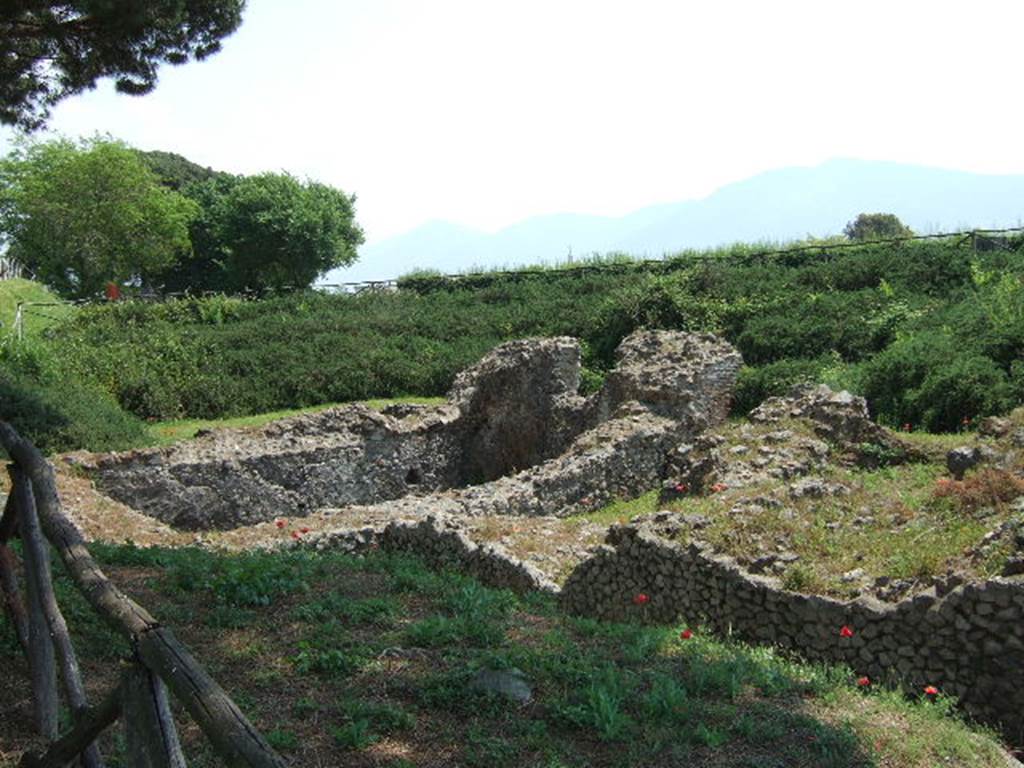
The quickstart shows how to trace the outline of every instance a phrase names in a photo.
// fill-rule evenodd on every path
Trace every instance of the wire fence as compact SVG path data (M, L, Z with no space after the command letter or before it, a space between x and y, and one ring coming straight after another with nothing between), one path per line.
M316 286L318 290L346 293L361 293L367 291L396 290L407 285L411 287L418 283L453 284L483 279L516 279L520 278L581 275L595 273L619 273L645 269L662 270L669 266L679 268L691 263L704 262L728 263L765 261L814 252L823 254L880 245L897 245L909 242L950 239L958 240L958 245L970 244L975 251L1005 250L1018 252L1024 244L1024 237L1017 242L1010 241L1011 236L1024 234L1024 227L995 229L977 229L858 242L825 242L770 249L735 255L717 254L713 251L700 253L666 254L659 258L635 259L628 258L618 262L569 264L547 268L526 268L503 270L486 270L444 274L414 275L386 280L335 283Z

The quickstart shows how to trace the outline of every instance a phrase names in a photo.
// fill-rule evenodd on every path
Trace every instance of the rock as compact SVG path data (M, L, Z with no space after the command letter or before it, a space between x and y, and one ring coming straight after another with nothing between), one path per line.
M1010 433L1013 427L1013 423L1009 419L992 416L981 419L978 425L978 432L980 435L999 438L1004 437Z
M285 516L302 516L322 508L363 507L370 514L387 515L391 511L412 516L438 510L467 514L571 514L590 510L616 497L629 497L658 484L665 476L666 455L672 445L695 440L699 431L723 419L742 358L730 345L713 335L641 330L625 338L617 353L618 363L602 390L589 398L578 397L580 349L573 338L529 339L504 343L457 376L445 405L391 408L384 414L357 404L279 420L260 428L214 430L202 438L168 447L91 457L82 464L103 492L143 513L185 530L228 529Z
M697 530L707 527L711 522L709 518L704 515L697 513L686 513L682 515L682 522L690 528Z
M617 365L608 375L598 398L598 411L610 412L623 402L636 401L661 416L703 427L720 423L728 414L733 385L743 361L740 355L730 344L711 334L658 331L636 331L623 340L616 352Z
M694 443L682 443L669 453L667 472L670 479L662 487L658 500L663 503L688 495L699 494L715 482L725 465L720 452L713 444L707 441L698 441Z
M1014 576L1024 574L1024 556L1016 555L1009 558L1004 565L1000 574L1005 577Z
M501 696L521 705L528 704L533 699L532 690L524 675L519 669L513 668L506 670L498 670L484 669L478 672L470 681L468 685L470 690Z
M748 569L753 573L762 573L775 564L778 560L778 555L774 553L757 556L750 564Z
M850 583L863 580L865 576L865 570L858 568L845 572L840 579L845 583Z
M877 464L883 454L887 464L918 456L918 451L870 419L866 399L844 391L836 392L823 385L797 385L787 396L768 398L749 415L752 422L770 424L794 418L805 418L811 421L818 436L828 443L855 454L859 461L867 465Z
M946 456L946 466L955 479L962 480L965 472L978 464L981 459L981 452L977 447L967 446L960 446L949 451Z
M796 499L807 497L812 498L822 498L828 496L846 495L851 491L846 486L839 483L830 483L818 478L808 478L789 485L788 491L791 498Z

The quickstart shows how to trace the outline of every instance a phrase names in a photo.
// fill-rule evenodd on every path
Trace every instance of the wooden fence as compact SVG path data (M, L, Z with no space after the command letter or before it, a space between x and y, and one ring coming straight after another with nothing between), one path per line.
M218 684L205 671L171 632L121 591L105 576L89 553L81 534L62 512L52 468L37 449L19 436L11 426L0 420L0 443L13 462L7 466L12 484L0 522L0 584L5 609L28 662L36 728L49 744L43 753L25 753L18 768L59 768L71 764L94 768L104 765L94 742L101 732L121 718L124 724L126 750L125 763L135 768L182 768L186 764L170 709L168 691L182 703L224 763L232 768L284 768L284 763ZM129 639L133 653L118 682L94 706L88 703L76 654L53 590L47 542L53 546L76 587L107 624ZM61 702L58 676L72 721L65 733L58 733L58 713ZM8 543L15 537L21 538L23 565ZM19 570L25 580L24 599L19 584Z

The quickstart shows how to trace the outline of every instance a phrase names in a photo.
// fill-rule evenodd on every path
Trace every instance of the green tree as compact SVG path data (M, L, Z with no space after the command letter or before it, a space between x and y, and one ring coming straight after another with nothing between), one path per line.
M896 215L887 213L861 213L844 227L844 234L849 240L860 241L892 239L913 236L914 232L902 223Z
M327 185L311 181L301 182L289 174L266 173L249 177L235 177L221 174L204 182L187 186L184 191L202 208L192 227L193 252L161 276L167 290L200 289L236 292L248 289L256 290L306 287L327 270L352 263L357 257L357 248L363 241L363 232L354 219L355 198Z
M198 206L182 195L163 187L134 150L117 141L97 138L76 143L65 140L22 144L0 162L0 236L9 248L10 255L34 272L40 279L67 297L84 297L98 293L108 281L145 281L169 266L190 249L189 224L198 213Z
M199 61L219 50L221 40L239 27L245 0L22 0L0 4L0 122L31 130L41 127L49 116L50 108L60 100L94 87L98 79L113 76L118 92L142 95L154 89L160 63L181 64L193 58Z

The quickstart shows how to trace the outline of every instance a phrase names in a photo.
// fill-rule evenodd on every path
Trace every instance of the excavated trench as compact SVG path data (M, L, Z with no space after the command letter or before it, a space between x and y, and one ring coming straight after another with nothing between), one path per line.
M617 364L601 391L587 398L579 396L580 345L570 338L529 339L504 343L457 377L445 404L437 406L398 405L379 412L355 404L277 421L259 429L215 429L193 440L169 447L81 457L79 461L105 494L147 515L184 530L230 529L283 516L300 516L322 508L383 507L405 516L441 511L457 514L570 515L652 487L664 474L666 453L675 443L723 419L742 359L728 343L707 334L643 331L628 336L617 352Z

